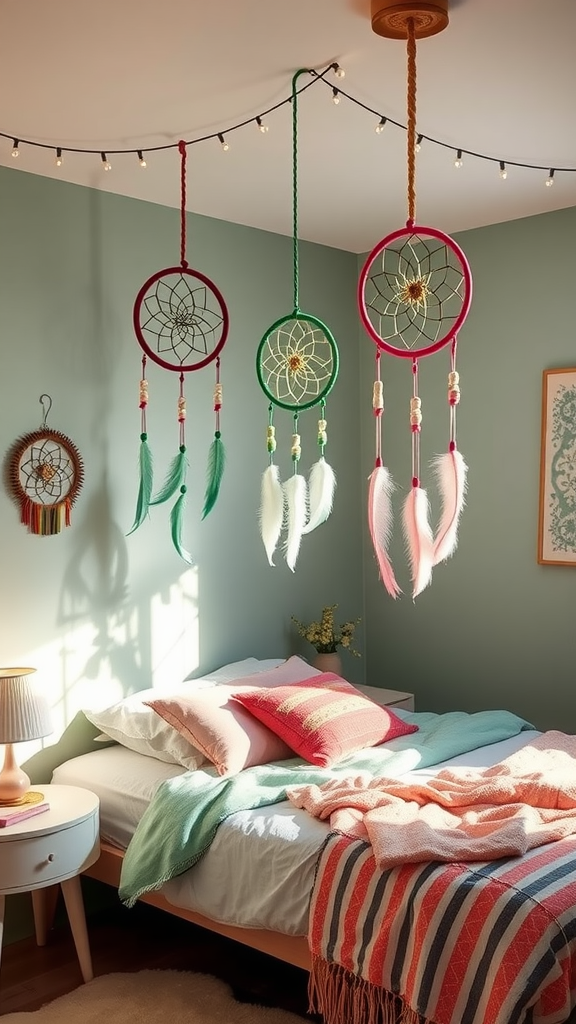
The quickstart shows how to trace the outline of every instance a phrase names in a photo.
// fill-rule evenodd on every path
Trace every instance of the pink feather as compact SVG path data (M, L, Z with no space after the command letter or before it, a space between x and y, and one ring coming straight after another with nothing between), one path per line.
M429 521L429 504L426 491L422 488L413 486L404 503L403 516L403 523L407 552L411 567L411 576L413 584L412 596L414 600L431 582L433 563L433 536Z
M373 546L379 566L380 576L387 591L394 599L402 592L396 580L388 555L388 547L391 534L393 517L392 513L391 494L394 486L389 472L387 468L380 466L374 469L369 479L368 514L369 527Z
M467 467L460 452L455 449L444 454L437 456L432 465L435 472L442 501L442 510L434 541L433 563L435 565L453 555L458 543L458 528L460 516L465 503Z

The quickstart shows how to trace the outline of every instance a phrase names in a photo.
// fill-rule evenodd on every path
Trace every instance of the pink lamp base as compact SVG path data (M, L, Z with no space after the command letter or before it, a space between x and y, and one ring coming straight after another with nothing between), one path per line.
M30 778L18 765L14 755L13 744L9 743L5 748L4 765L0 774L0 806L8 806L17 805L24 802L31 785Z

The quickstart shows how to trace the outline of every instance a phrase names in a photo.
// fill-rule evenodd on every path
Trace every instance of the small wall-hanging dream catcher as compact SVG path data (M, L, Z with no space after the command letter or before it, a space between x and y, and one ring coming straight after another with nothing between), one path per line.
M269 464L262 477L260 513L260 531L270 566L283 528L286 525L285 556L289 568L294 572L302 537L326 521L332 509L336 478L325 458L325 448L327 441L326 399L337 378L339 362L338 348L331 332L321 320L301 310L299 302L298 177L298 120L296 83L304 68L294 75L292 82L293 200L293 312L277 320L265 333L258 347L256 365L259 384L269 400L267 438ZM319 405L317 436L319 457L310 470L308 482L298 471L302 452L299 425L299 413ZM277 408L292 412L293 426L290 451L293 473L282 485L279 469L274 460L276 445L274 414Z
M358 290L359 311L364 327L377 346L373 409L376 420L376 459L370 481L368 501L370 533L383 584L392 598L401 593L388 554L392 525L392 479L382 457L383 386L380 369L382 351L411 361L413 388L408 422L412 440L412 482L403 507L404 532L411 569L413 599L430 583L434 566L452 555L456 547L459 518L464 504L467 468L456 444L456 408L460 399L459 375L456 369L457 337L469 311L472 293L471 273L466 257L454 240L437 229L416 224L415 158L417 149L416 128L416 38L436 33L448 25L447 0L436 3L391 3L386 0L372 0L372 26L379 35L407 39L407 108L408 219L405 227L386 236L372 250L361 272ZM449 413L448 451L432 461L442 500L440 520L434 534L430 525L428 496L420 481L420 443L423 412L418 386L419 360L450 345L450 363L447 392Z
M44 411L42 426L37 430L20 437L13 445L8 455L9 487L20 508L21 520L31 533L45 536L57 534L71 522L71 510L83 484L84 472L82 460L77 448L67 436L47 427L47 418L52 405L51 397L43 393L39 399Z
M225 452L220 429L220 413L222 405L222 386L220 380L220 353L227 339L229 326L229 314L222 295L214 283L202 273L189 267L186 257L186 142L180 141L178 147L181 159L180 194L180 265L158 271L145 282L138 293L133 309L133 321L136 337L143 351L139 406L141 411L140 482L134 523L129 533L133 532L142 524L151 506L166 502L178 493L170 518L172 541L177 552L188 563L192 558L182 545L182 524L186 492L187 459L185 434L186 402L184 391L185 374L200 369L215 361L214 402L215 430L209 453L207 479L202 518L209 514L217 499L224 469ZM177 414L179 449L170 466L163 487L153 496L153 470L147 430L148 382L146 378L147 357L165 369L178 373Z

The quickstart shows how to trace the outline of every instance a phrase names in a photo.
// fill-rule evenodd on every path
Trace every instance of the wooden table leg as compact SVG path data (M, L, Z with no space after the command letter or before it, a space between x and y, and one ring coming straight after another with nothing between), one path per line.
M1 961L2 945L4 925L5 903L5 896L0 894L0 959Z
M93 979L93 972L80 880L79 876L75 876L60 883L79 961L84 983Z
M37 945L42 946L46 945L48 932L53 925L56 907L59 891L58 885L53 885L31 891Z

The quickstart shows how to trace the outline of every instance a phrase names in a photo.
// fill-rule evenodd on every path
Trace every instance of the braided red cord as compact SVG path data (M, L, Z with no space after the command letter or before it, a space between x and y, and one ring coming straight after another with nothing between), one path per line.
M186 144L183 140L179 140L178 147L181 157L181 234L180 261L182 268L186 268L188 265L186 258L186 163L187 153Z

